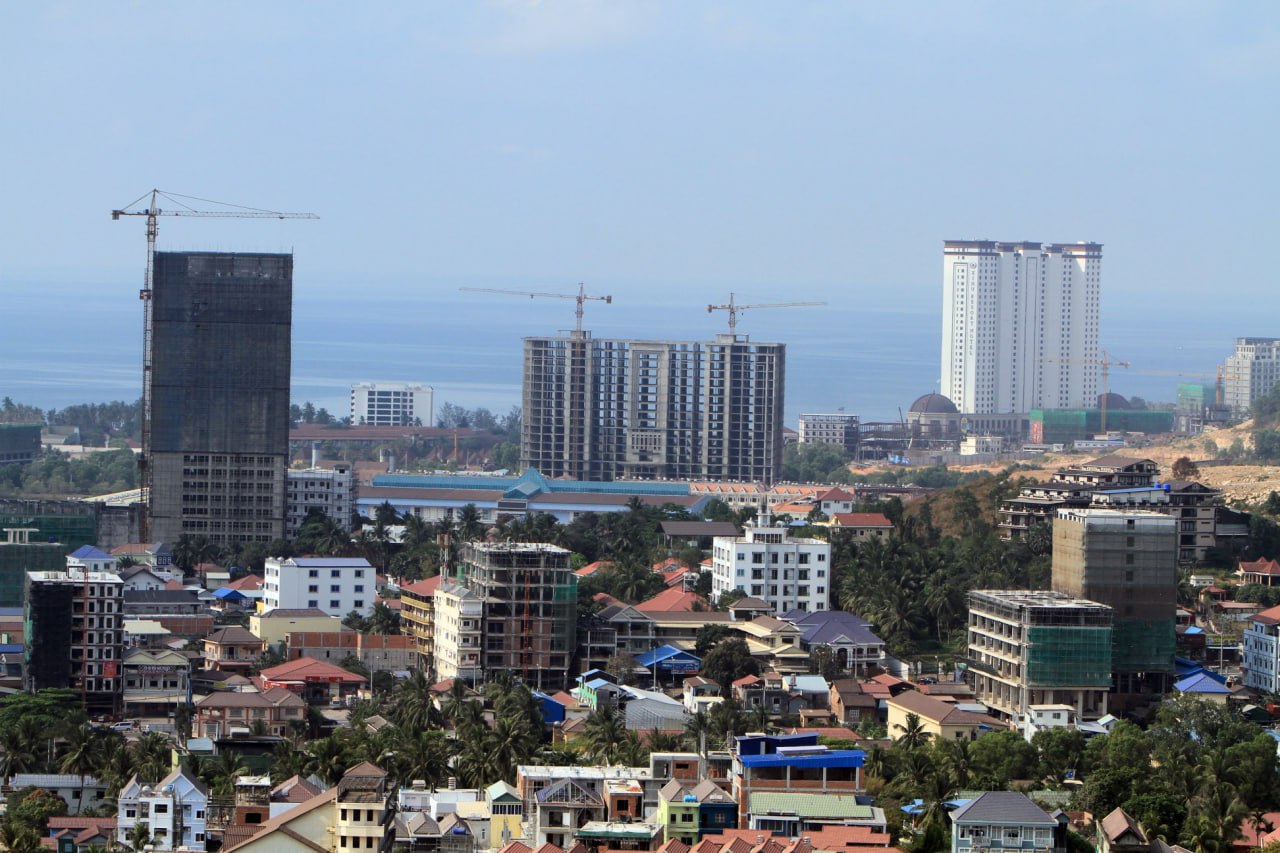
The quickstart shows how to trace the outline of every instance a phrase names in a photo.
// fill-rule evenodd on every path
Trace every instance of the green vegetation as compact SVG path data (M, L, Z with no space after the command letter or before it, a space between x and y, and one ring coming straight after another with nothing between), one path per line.
M0 466L0 497L23 497L84 496L122 491L137 487L137 459L131 451L123 449L93 453L73 459L55 451L46 451L42 457L30 464Z

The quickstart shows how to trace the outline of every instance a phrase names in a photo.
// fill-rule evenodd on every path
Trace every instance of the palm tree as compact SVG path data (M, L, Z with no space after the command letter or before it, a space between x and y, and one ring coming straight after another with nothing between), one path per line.
M974 769L974 765L971 742L966 740L952 740L938 742L943 763L955 781L955 787L962 789L968 786Z
M4 751L0 758L0 779L8 779L16 773L22 773L31 772L37 764L37 759L30 745L17 727L0 730L0 750Z
M62 754L59 763L59 772L79 775L81 782L81 789L85 788L85 778L95 773L101 764L103 751L96 731L85 723L69 730L66 735ZM77 803L77 810L83 803L83 797Z
M127 838L127 843L130 849L136 853L140 853L152 842L152 838L149 829L148 821L137 821L130 829Z
M459 779L468 787L482 787L502 776L505 769L498 764L492 745L491 736L486 729L482 733L464 738L462 751L456 757L453 766Z
M422 670L414 670L410 677L397 684L393 691L391 716L400 728L410 731L423 731L434 727L436 712L431 691L431 685Z
M170 768L170 747L166 738L159 733L149 732L141 736L133 745L136 761L136 771L140 780L149 783L156 783L167 774Z
M907 713L904 724L899 726L902 733L897 742L906 750L915 750L927 743L930 737L930 733L926 729L919 716L914 713Z
M588 719L584 727L584 740L587 745L588 754L605 764L614 764L618 750L626 734L625 722L618 710L610 706L596 709Z
M464 541L473 541L479 538L484 531L479 512L475 504L469 502L459 510L457 521L457 527L460 538Z
M37 853L41 850L40 836L37 830L9 817L0 823L0 842L9 853Z
M690 748L698 752L705 762L707 751L707 739L711 731L711 721L707 712L703 708L688 717L685 724L685 735L690 744Z

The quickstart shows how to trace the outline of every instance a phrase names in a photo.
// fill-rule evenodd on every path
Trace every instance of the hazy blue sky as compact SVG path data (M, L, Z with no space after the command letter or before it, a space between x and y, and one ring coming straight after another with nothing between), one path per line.
M299 293L436 288L470 284L566 289L580 280L619 301L663 298L694 309L733 288L758 301L802 298L937 310L944 237L1104 242L1104 346L1122 352L1125 329L1152 305L1175 338L1216 317L1224 356L1232 334L1280 334L1275 296L1280 96L1280 4L1260 3L1108 2L1053 3L547 2L483 3L81 2L8 3L0 11L5 180L0 232L3 286L45 288L53 301L59 282L100 282L129 298L141 278L142 222L111 223L107 212L153 187L249 205L320 213L321 222L162 221L161 247L296 250Z

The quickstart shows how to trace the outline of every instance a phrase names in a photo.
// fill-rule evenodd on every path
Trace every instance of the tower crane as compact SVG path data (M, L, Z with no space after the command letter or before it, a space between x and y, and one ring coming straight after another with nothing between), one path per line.
M735 294L731 291L729 300L727 304L716 305L712 304L707 305L707 312L710 313L716 310L727 310L729 318L729 334L736 337L737 314L742 311L753 309L823 306L828 304L824 301L813 301L743 305L735 303Z
M1230 379L1234 380L1242 378L1239 374L1227 372L1223 365L1219 365L1215 373L1184 372L1155 370L1134 370L1133 373L1145 375L1174 376L1196 378L1210 378L1215 379L1215 403L1220 408L1224 403L1224 379Z
M1101 393L1099 398L1100 418L1100 430L1105 433L1107 426L1107 396L1109 388L1109 371L1111 367L1131 368L1131 362L1113 359L1104 349L1101 359L1078 359L1045 357L1038 360L1043 363L1075 364L1100 367Z
M584 312L584 302L589 301L600 301L610 305L612 301L612 295L597 296L586 294L584 284L580 283L578 293L535 292L503 289L463 287L462 291L524 296L531 298L547 298L570 299L575 300L576 304L575 314L576 318L574 337L579 339L582 335L582 327Z
M125 216L146 216L146 262L143 286L139 293L144 313L143 344L142 447L138 460L143 511L140 521L140 541L149 541L149 524L152 476L150 461L152 384L153 365L151 348L153 333L152 305L154 261L159 216L225 218L319 219L315 213L288 213L254 208L153 189L121 208L111 210L111 219L116 222ZM218 205L224 210L197 210L187 202ZM164 209L160 207L161 200L174 204L174 208ZM139 210L138 205L144 201L147 205Z

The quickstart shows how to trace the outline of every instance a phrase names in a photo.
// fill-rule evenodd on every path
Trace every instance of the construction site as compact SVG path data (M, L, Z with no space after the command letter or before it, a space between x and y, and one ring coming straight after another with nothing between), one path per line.
M468 543L462 551L459 583L482 601L483 669L488 672L506 670L520 677L530 688L562 690L575 647L578 598L577 579L570 567L571 552L553 545L533 543Z
M1060 593L1040 591L979 590L969 593L968 675L977 697L1001 717L1019 723L1029 713L1030 706L1053 704L1072 706L1078 719L1095 719L1107 713L1112 661L1112 607Z

